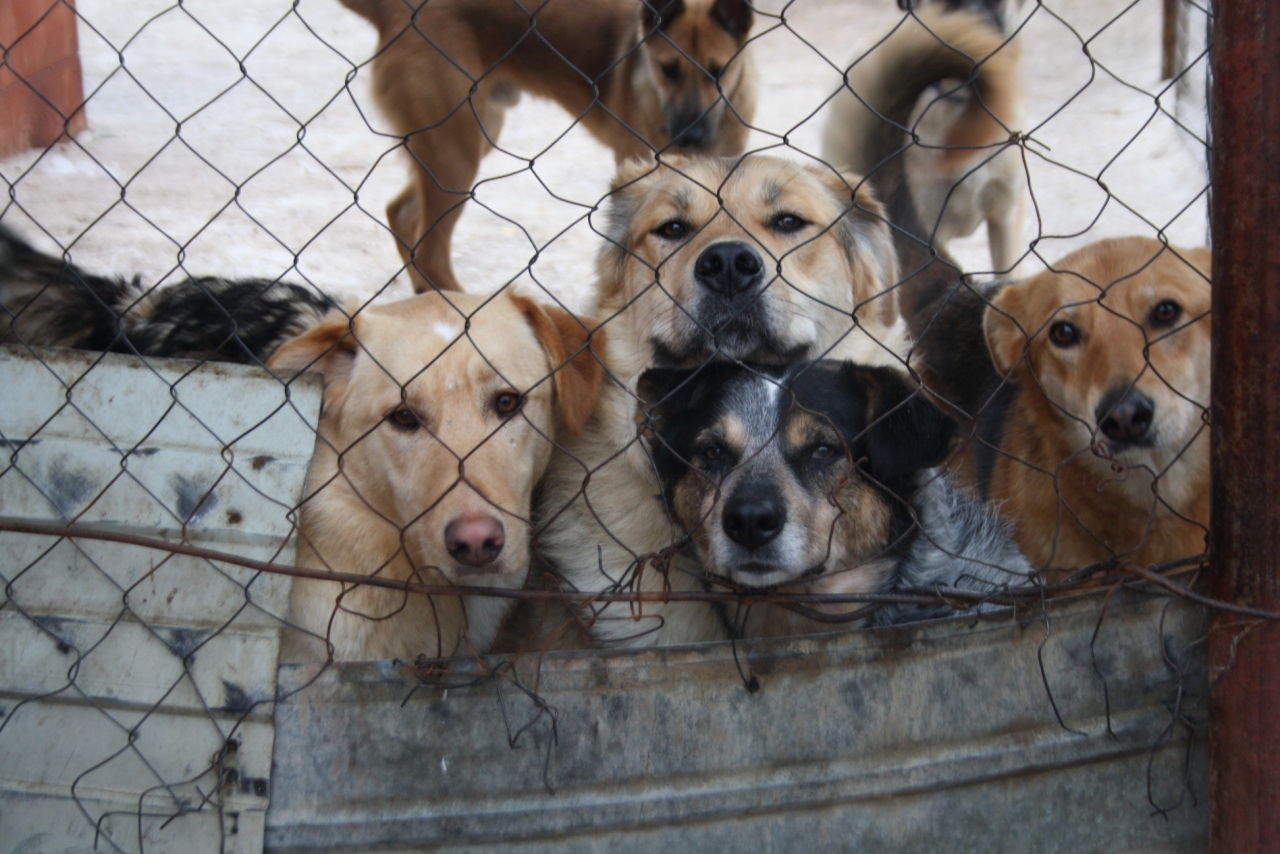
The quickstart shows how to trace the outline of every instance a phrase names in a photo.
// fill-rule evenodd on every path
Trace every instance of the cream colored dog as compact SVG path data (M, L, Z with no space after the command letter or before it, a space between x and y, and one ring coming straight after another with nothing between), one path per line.
M587 328L567 313L503 293L495 297L432 293L354 313L333 311L317 326L281 346L268 363L277 371L317 369L325 374L324 403L301 511L298 565L426 584L517 588L525 582L529 560L529 520L532 491L547 465L556 435L578 433L594 403L601 379L600 366L587 347ZM297 578L291 601L292 630L286 634L281 660L324 660L329 645L336 660L437 658L491 647L511 601L480 597L432 597L379 588Z
M664 508L656 475L638 436L641 413L635 393L640 375L650 367L691 367L716 358L778 363L827 355L900 368L909 341L891 285L897 280L896 254L879 204L857 178L764 155L741 159L670 159L663 168L630 163L618 174L605 232L608 243L599 260L599 295L595 312L609 332L603 351L610 378L602 387L600 403L579 437L568 440L553 459L538 509L539 547L571 587L587 591L618 589L702 589L701 573L669 550L682 536ZM724 637L724 626L708 606L615 604L579 611L593 642L675 643ZM655 566L670 566L666 579Z

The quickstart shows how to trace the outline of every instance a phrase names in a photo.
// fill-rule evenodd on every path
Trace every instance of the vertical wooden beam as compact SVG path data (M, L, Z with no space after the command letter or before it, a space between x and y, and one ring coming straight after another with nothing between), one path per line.
M74 135L84 128L83 89L78 51L77 21L73 0L0 0L0 158L33 147L46 147L67 134Z
M1213 25L1212 139L1213 331L1212 462L1213 468L1211 544L1213 594L1221 599L1280 611L1280 4L1272 0L1217 0ZM1211 851L1220 854L1280 852L1280 625L1252 623L1219 613L1214 619L1210 650L1213 678L1221 678L1210 698L1211 792Z

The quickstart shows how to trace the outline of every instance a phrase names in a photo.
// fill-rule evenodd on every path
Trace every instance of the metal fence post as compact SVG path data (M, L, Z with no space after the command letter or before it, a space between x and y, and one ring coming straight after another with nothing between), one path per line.
M1215 289L1213 294L1212 513L1213 594L1218 598L1270 609L1280 608L1280 304L1280 140L1280 5L1268 0L1233 0L1215 3L1212 100L1212 228ZM1220 679L1210 700L1211 785L1211 850L1215 852L1280 852L1280 632L1273 623L1253 623L1222 613L1216 615L1210 653L1214 677Z

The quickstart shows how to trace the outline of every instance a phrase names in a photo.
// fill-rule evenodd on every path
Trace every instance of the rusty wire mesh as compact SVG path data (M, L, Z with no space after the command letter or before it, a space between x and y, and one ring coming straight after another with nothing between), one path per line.
M161 850L195 826L213 828L225 846L267 797L266 770L236 764L243 742L268 737L277 645L299 659L400 658L428 679L463 684L447 659L594 645L620 646L779 635L1011 606L1035 613L1051 595L1142 580L1209 604L1167 573L1201 566L1207 516L1208 270L1189 264L1207 234L1207 8L1180 2L1173 38L1162 38L1159 3L972 3L1005 16L967 77L930 81L899 127L874 119L891 155L851 173L828 137L840 98L857 117L857 77L911 30L935 26L945 2L904 13L887 3L722 3L728 16L753 13L751 32L724 55L694 55L651 6L646 46L584 53L595 65L576 69L554 26L512 5L527 33L492 57L456 54L428 8L399 10L392 41L334 2L113 4L44 2L7 37L0 96L32 92L74 135L0 160L8 195L0 222L47 257L0 255L7 363L26 385L5 380L6 456L0 475L6 667L0 751L13 757L41 726L100 726L95 757L46 777L65 787L104 850ZM710 566L736 471L759 465L790 438L781 420L757 425L756 446L681 445L667 429L699 414L687 373L646 397L645 368L691 371L724 362L736 382L759 378L799 400L805 369L783 378L767 365L827 358L873 364L913 383L895 404L812 448L846 467L822 488L793 477L792 510L818 507L817 557L780 582ZM914 493L956 485L1004 514L1027 561L1001 565L935 536ZM887 486L875 479L870 435L917 404L937 408L958 425L946 454ZM62 20L78 33L84 102L56 98L23 52ZM627 121L609 87L624 76L638 89L700 85L709 96L646 127ZM913 536L955 563L923 584L879 587L856 570L898 557ZM430 57L463 95L440 106L425 89L374 103L378 74L407 86L424 73L393 58L388 40ZM1000 210L1026 208L996 260L997 214L968 235L949 210L980 206L984 185L1008 191ZM988 387L976 382L988 343L948 312L963 306L1005 329L1010 357ZM688 290L728 268L758 279L719 321ZM1150 241L1092 269L1060 265L1062 257L1105 238L1137 235ZM1014 437L1050 420L1072 444L1060 458L1022 458ZM1044 347L1084 352L1092 322L1129 363L1088 352L1062 370L1038 358ZM670 123L707 135L703 146L745 161L682 160ZM555 64L570 111L517 90ZM1018 94L990 104L971 84L1001 64ZM334 546L353 517L382 532L357 547ZM268 374L157 360L164 355L267 366ZM836 416L807 398L786 412L832 428ZM57 354L44 344L139 355L141 369L113 356ZM751 251L702 264L704 249L732 242ZM986 135L947 136L967 108ZM841 565L837 556L866 530L879 540ZM306 366L327 372L326 422ZM1170 709L1170 731L1195 725L1180 698ZM147 730L175 710L189 731ZM446 294L404 309L415 285ZM323 328L332 327L273 363L278 348ZM729 468L708 467L706 453L738 455ZM1172 275L1182 289L1144 301ZM483 374L482 391L458 392L471 373ZM138 789L124 808L112 778ZM445 533L463 515L475 528Z

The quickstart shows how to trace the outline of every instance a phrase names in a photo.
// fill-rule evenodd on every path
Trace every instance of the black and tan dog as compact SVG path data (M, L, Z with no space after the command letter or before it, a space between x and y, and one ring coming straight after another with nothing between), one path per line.
M417 289L458 290L450 259L451 234L472 189L481 159L497 143L505 111L525 92L557 101L614 152L619 162L659 151L729 155L742 152L755 105L753 73L744 48L754 15L747 0L553 0L527 5L507 0L341 0L377 27L380 45L373 61L374 95L415 161L411 185L388 206L388 219Z
M588 313L607 320L608 337L597 350L608 369L598 405L579 437L567 439L550 464L538 508L540 553L557 569L562 585L590 591L634 587L648 591L661 590L665 580L643 568L678 537L658 495L660 488L637 436L637 381L649 367L695 368L710 360L745 360L782 364L829 355L866 364L901 365L909 344L892 285L899 279L890 231L876 198L855 177L770 156L753 155L743 158L672 158L657 169L636 161L620 170L605 221L599 226L609 239L600 256L597 302ZM707 639L692 622L661 618L666 604L644 604L645 623L638 629L628 603L615 603L590 617L592 643L680 643ZM671 577L672 586L698 585L685 577ZM664 628L645 634L644 625Z
M650 370L639 385L652 417L649 442L665 501L675 520L688 534L707 585L821 594L881 593L956 587L990 592L1025 580L1031 570L996 514L934 468L948 456L955 425L899 371L828 360L785 368L714 363L698 371ZM734 635L775 636L830 630L834 624L774 605L757 604L748 609L720 608L723 625ZM954 609L942 606L892 605L874 612L865 622L880 626L951 614ZM667 619L711 619L709 610L668 613ZM828 615L858 611L860 604L816 606Z

